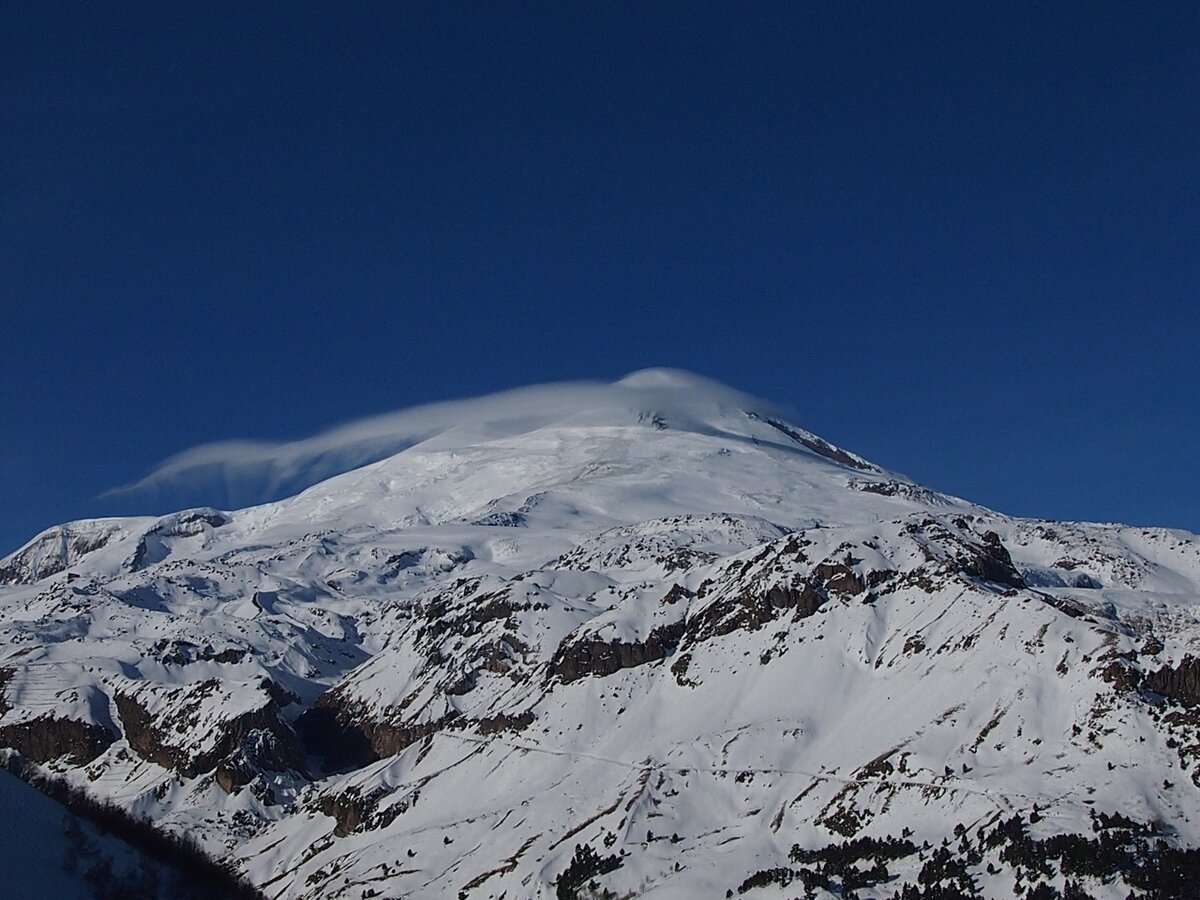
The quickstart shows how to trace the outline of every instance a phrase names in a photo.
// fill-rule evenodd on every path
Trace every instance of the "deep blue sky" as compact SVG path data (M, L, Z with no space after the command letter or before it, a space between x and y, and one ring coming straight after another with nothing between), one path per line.
M1200 281L1200 7L1195 4L946 4L553 4L14 4L4 10L0 41L0 553L63 518L140 509L137 502L91 499L193 444L225 438L297 438L347 420L422 402L549 380L616 377L649 365L685 367L794 407L800 425L937 487L1013 513L1200 527L1200 482L1197 478Z

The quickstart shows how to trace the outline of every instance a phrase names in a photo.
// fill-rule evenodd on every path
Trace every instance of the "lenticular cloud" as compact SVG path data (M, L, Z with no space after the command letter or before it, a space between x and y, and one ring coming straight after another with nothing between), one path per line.
M235 508L280 499L333 476L391 456L452 431L456 440L487 439L524 433L557 422L590 425L628 420L634 416L670 413L675 426L699 423L701 407L770 409L771 405L693 373L663 368L638 371L614 383L568 382L515 389L473 399L431 404L358 420L307 438L288 442L232 440L203 444L166 459L144 478L108 491L103 497L133 499L168 508L199 504Z

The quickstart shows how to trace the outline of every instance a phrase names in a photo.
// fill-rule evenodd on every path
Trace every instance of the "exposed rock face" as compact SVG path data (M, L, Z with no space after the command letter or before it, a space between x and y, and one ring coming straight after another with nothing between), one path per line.
M6 690L7 686L15 674L15 670L11 668L0 668L0 719L12 708L7 699L6 694Z
M440 730L448 724L449 718L417 724L397 724L375 721L361 712L357 714L337 690L332 690L322 695L300 718L297 723L304 745L313 753L321 757L326 771L356 768L399 753L413 743Z
M684 622L679 622L654 628L643 642L606 641L594 636L568 643L560 647L551 665L551 674L566 683L590 676L603 677L623 669L635 667L663 659L674 652L685 629Z
M825 594L846 598L852 597L862 593L866 589L863 580L851 567L849 561L825 561L814 567L813 574L816 585L824 589Z
M182 768L181 760L177 758L177 753L163 743L162 736L155 727L152 716L134 697L118 693L114 699L124 734L131 747L144 758L166 768Z
M78 720L45 715L32 720L0 726L0 745L14 748L24 756L41 763L65 757L74 765L84 765L93 761L108 749L117 738L111 730L103 726Z
M339 837L345 837L358 829L369 813L369 805L361 795L348 793L339 795L325 795L320 800L318 806L321 812L335 820L334 834Z
M198 662L215 662L225 664L236 664L250 654L248 648L234 647L227 647L221 650L215 650L211 644L198 645L190 641L182 640L164 640L156 641L155 650L159 652L161 662L165 665L183 666Z
M286 739L279 736L276 731L263 728L251 729L231 753L220 760L214 769L214 779L228 794L252 782L262 773L303 770L303 761L296 740L290 734Z
M532 711L527 711L517 714L498 714L468 723L482 735L486 735L509 731L520 731L526 728L534 722L536 717ZM458 720L453 724L458 725L463 720Z
M909 483L894 480L882 481L872 481L856 478L848 482L848 487L855 490L890 497L903 497L926 505L933 506L945 502L946 498L927 488Z
M1145 674L1142 684L1145 688L1190 706L1200 705L1200 659L1188 655L1178 665L1165 667Z
M279 708L283 708L300 702L299 696L293 692L289 691L273 680L269 678L263 678L260 683L260 687L265 691Z
M229 520L227 516L215 510L206 508L200 508L183 512L167 518L164 525L158 527L159 532L168 536L191 536L202 532L206 526L210 528L218 528L227 524Z
M687 643L691 644L719 637L743 630L753 631L778 618L783 607L780 603L796 602L814 610L821 605L824 599L812 593L809 586L805 585L798 594L792 588L772 588L765 592L749 591L728 597L703 607L698 614L688 618L685 631Z
M769 589L766 594L766 600L774 607L784 609L790 608L795 610L795 618L800 619L813 615L820 607L824 601L822 594L810 584L806 583L802 588L798 589L790 587L778 586Z
M961 559L963 573L982 580L1017 588L1025 587L1024 580L1016 568L1009 553L995 532L989 531L983 535L981 544L964 544L966 551Z
M669 591L663 597L661 602L665 604L672 604L689 599L695 594L680 584L673 584Z
M384 828L415 804L420 792L415 790L383 808L387 799L393 795L386 787L367 792L353 788L342 793L322 796L316 805L319 811L335 820L334 836L344 837L357 831L375 830Z
M416 742L445 730L473 730L479 734L486 735L507 731L519 731L529 726L535 719L533 712L502 713L475 719L452 712L434 720L414 722L379 721L355 702L348 702L338 689L334 689L322 695L297 721L297 727L306 749L321 758L326 772L360 768L378 760L397 755Z
M87 529L81 523L77 525L63 525L47 531L9 559L0 569L0 585L13 584L31 584L59 573L94 551L106 546L112 536L112 527Z
M862 459L830 444L817 436L793 428L773 418L760 416L756 413L751 412L746 415L753 420L763 421L791 439L817 454L836 463L855 469L865 471L875 471L876 467Z
M279 771L303 769L303 752L294 732L282 719L273 700L262 707L218 723L216 736L208 749L196 751L181 743L177 735L178 726L173 727L154 714L133 695L118 692L114 699L125 736L133 750L143 758L189 778L212 771L221 761L227 761L224 780L233 784L244 783L250 779L238 780L253 769Z
M227 517L217 511L209 509L195 509L165 517L152 527L139 539L133 555L127 562L127 566L130 571L137 571L164 559L171 553L163 540L171 538L184 538L202 534L206 530L220 527L228 523Z
M837 564L824 564L814 569L812 575L797 584L775 584L763 590L752 586L737 592L733 592L705 606L687 621L685 632L687 644L710 640L742 630L754 631L775 620L789 610L796 621L812 616L834 595L859 593L864 589L861 580L845 566Z

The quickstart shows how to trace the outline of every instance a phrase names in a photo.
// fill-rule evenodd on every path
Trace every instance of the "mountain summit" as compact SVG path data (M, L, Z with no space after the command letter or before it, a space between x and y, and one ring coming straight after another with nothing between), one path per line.
M166 516L72 522L45 532L0 563L0 743L52 775L199 842L274 897L560 897L861 896L1012 896L1014 885L1082 897L1166 896L1195 871L1200 781L1194 707L1200 700L1200 539L1181 531L1017 519L932 491L797 427L770 405L690 373L653 368L608 384L548 385L392 414L289 445L214 444L169 461L151 480L217 472L277 486L332 474L288 498L240 510L193 509Z
M148 476L113 493L191 492L209 496L233 495L245 501L234 505L250 505L292 494L335 475L397 455L418 445L447 447L506 437L511 438L551 428L652 425L711 433L733 428L732 434L746 436L746 411L781 418L771 405L698 375L673 369L649 369L631 374L615 383L572 382L515 389L483 397L427 405L357 421L303 440L277 444L247 441L227 441L199 446L167 460Z

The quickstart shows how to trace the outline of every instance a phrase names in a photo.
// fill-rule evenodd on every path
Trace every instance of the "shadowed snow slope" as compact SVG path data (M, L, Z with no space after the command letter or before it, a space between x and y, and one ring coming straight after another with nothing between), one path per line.
M239 866L272 897L585 897L591 882L620 896L793 896L803 888L888 898L907 883L1009 897L1015 879L1115 898L1145 889L1135 847L1101 873L1077 872L1068 861L1022 862L1048 834L1091 836L1118 809L1141 827L1128 841L1163 839L1185 869L1199 834L1194 704L1200 701L1200 541L1183 531L1018 520L921 487L785 421L772 406L688 373L649 369L610 385L558 384L403 412L284 446L211 445L167 463L152 481L211 469L276 483L375 459L276 502L240 510L193 509L167 516L75 522L49 530L0 563L0 744L167 828L187 831ZM905 844L855 845L857 856L814 873L812 858L845 839L891 837ZM945 837L956 843L950 863L935 852Z

